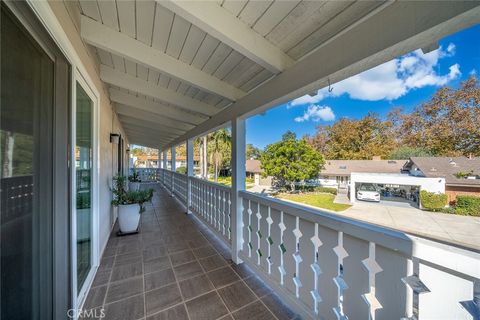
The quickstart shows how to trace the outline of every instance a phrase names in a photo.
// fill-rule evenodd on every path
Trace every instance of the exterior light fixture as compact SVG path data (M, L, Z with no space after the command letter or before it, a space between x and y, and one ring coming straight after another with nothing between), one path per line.
M120 135L119 134L111 133L110 136L110 143L118 144L119 143L119 139Z

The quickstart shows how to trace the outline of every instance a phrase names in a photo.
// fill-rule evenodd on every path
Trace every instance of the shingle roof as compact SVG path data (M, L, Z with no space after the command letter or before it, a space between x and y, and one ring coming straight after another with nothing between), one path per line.
M412 157L409 162L404 166L407 170L414 164L419 168L426 177L444 177L446 181L446 185L461 185L476 186L480 187L480 179L466 179L458 178L454 175L460 172L469 173L473 171L473 175L480 176L480 158L454 157Z
M261 167L261 163L259 160L249 159L247 160L246 161L246 172L253 173L261 173L262 171Z
M401 173L401 169L408 160L326 160L325 162L324 169L320 170L322 175L349 175L353 172L364 173Z

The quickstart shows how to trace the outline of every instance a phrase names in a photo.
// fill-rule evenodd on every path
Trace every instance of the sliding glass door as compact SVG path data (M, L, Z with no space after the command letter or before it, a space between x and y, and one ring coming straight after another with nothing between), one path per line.
M92 206L92 193L93 137L93 104L92 100L78 82L76 84L76 111L75 115L76 121L75 148L75 163L76 185L75 191L76 199L76 251L77 295L81 291L92 268L93 252L92 247L93 243L92 238L93 231Z
M0 318L12 320L19 319L45 319L64 318L70 302L70 293L68 263L69 259L68 234L69 195L68 144L70 67L67 62L42 26L25 3L12 1L8 5L1 2L1 70L0 134L1 218L0 244L1 260L1 299Z

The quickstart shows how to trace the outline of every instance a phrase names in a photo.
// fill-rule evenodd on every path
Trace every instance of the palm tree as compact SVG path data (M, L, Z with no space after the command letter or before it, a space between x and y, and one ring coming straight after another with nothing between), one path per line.
M217 183L221 164L223 160L223 156L221 148L221 144L230 145L231 141L231 137L229 132L225 129L220 129L211 134L211 137L213 141L213 148L211 156L211 161L214 166L214 179Z

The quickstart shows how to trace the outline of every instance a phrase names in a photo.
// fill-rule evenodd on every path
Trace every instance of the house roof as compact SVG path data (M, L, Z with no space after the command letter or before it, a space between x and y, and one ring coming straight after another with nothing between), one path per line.
M405 164L405 169L409 170L414 164L418 167L421 172L427 177L444 177L446 181L446 185L469 186L476 186L480 187L480 179L472 179L458 178L454 175L459 172L468 173L473 172L473 175L480 176L480 157L473 158L461 157L412 157L409 162Z
M261 162L258 160L252 159L248 159L250 160L246 160L246 172L253 173L261 173L262 171L261 166Z
M364 173L400 173L403 167L407 161L405 160L326 160L324 165L324 169L321 170L321 175L349 175L353 172Z

